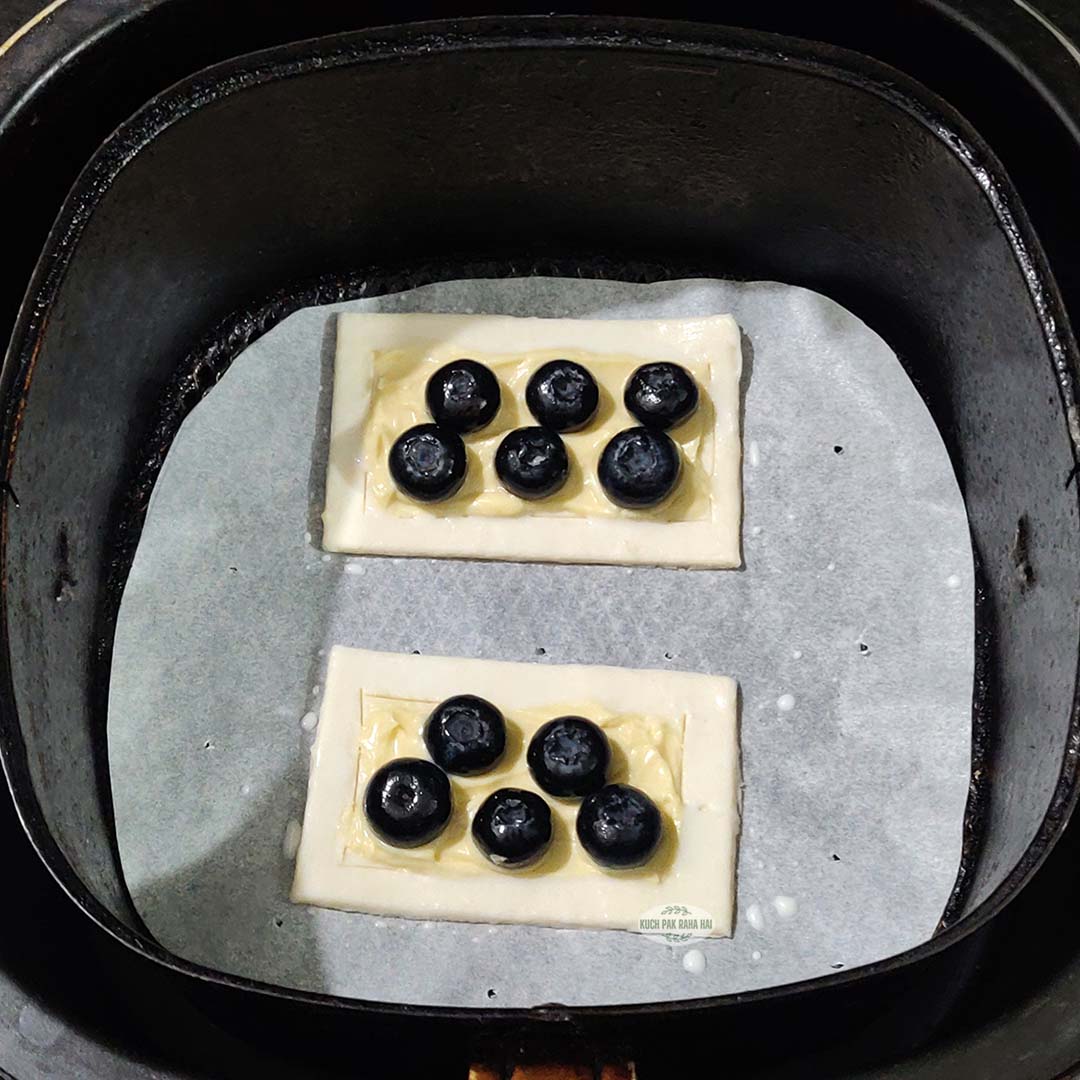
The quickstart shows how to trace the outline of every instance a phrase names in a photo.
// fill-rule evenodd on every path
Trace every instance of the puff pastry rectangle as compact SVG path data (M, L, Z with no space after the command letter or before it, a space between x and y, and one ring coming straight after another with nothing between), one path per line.
M336 552L582 563L639 564L722 568L740 565L741 457L739 426L740 334L731 316L654 320L569 320L491 316L408 314L341 314L338 319L331 430L325 498L323 547ZM603 513L554 513L541 502L519 507L515 514L485 512L490 499L477 500L460 513L453 507L400 503L390 508L373 497L372 479L382 462L363 452L380 390L395 379L394 363L414 374L417 363L433 370L455 355L475 358L554 355L594 359L611 385L605 389L611 432L637 423L624 410L620 388L635 366L650 361L673 361L688 367L698 378L709 423L696 450L707 497L695 504L693 520L664 520L655 513L603 507ZM393 425L403 428L428 420L420 392ZM521 423L531 423L521 402L504 387L503 409L517 410ZM595 460L575 463L591 484ZM566 439L574 458L573 435Z
M402 655L335 647L330 658L292 892L295 902L385 915L491 923L508 922L571 927L638 929L640 916L667 903L695 907L711 914L713 936L730 936L733 921L737 833L739 826L739 759L736 714L737 690L732 679L691 673ZM367 695L437 702L457 693L476 693L498 704L505 713L588 702L609 711L681 718L680 819L671 857L661 872L586 872L566 864L535 874L486 868L475 872L427 872L422 848L410 852L421 857L404 865L386 864L348 852L348 827L359 798L358 763L365 734L362 703Z

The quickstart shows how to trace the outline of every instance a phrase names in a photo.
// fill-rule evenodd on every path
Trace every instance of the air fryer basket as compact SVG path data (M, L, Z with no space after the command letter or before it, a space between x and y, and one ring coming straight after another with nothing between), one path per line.
M5 699L0 750L21 815L43 859L78 904L112 934L146 956L229 988L276 990L201 969L167 953L145 933L124 889L112 829L104 723L112 621L153 478L180 419L247 342L299 305L461 276L549 272L647 279L695 274L784 280L826 292L865 319L894 346L939 424L965 494L979 573L979 670L973 698L977 749L963 873L943 930L932 943L873 968L818 980L809 988L842 993L851 981L892 978L970 932L1018 890L1060 831L1074 802L1079 725L1075 701L1080 579L1075 443L1080 437L1073 385L1077 354L1041 253L996 161L956 114L896 73L855 55L764 35L657 23L547 19L368 32L290 46L220 65L163 94L115 136L83 174L49 237L2 370L8 498L4 508ZM526 1015L377 1006L277 991L287 1000L377 1012L407 1025L417 1018L604 1027L608 1022L687 1020L742 1002L780 1003L790 989L699 1002L594 1011L546 1007Z

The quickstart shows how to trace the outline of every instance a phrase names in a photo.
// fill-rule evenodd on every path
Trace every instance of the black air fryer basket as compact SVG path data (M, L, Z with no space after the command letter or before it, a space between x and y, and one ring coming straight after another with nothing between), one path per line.
M48 238L14 328L2 374L4 500L0 754L21 817L42 859L81 910L141 958L149 979L178 983L221 1019L272 1040L276 1026L362 1041L376 1054L406 1039L426 1068L523 1045L559 1053L587 1046L677 1070L704 1045L750 1048L781 1028L808 1042L859 1037L884 1046L923 1034L947 1007L971 957L971 936L1022 888L1065 826L1077 794L1080 508L1075 474L1080 431L1077 348L1043 250L1000 162L962 116L913 80L862 55L803 40L691 23L545 16L419 24L313 39L243 56L204 70L157 96L107 141L78 179ZM454 278L536 273L643 280L697 276L782 280L826 293L866 321L894 347L940 428L966 501L976 562L977 673L973 693L974 756L961 874L937 935L923 946L878 964L793 986L702 1000L610 1008L444 1009L353 1001L288 990L205 969L168 952L146 932L126 893L113 834L105 729L112 627L154 478L181 420L245 345L298 307Z

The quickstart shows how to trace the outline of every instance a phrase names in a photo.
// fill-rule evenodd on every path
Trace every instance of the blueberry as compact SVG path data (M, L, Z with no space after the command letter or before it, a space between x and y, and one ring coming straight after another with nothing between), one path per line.
M642 427L625 429L613 436L601 454L598 467L598 478L607 497L616 505L626 508L647 508L657 505L667 497L677 484L681 470L681 458L678 448L667 434Z
M684 368L674 363L660 362L643 365L634 371L627 382L624 392L624 403L628 411L644 426L658 430L666 430L681 423L694 413L699 403L699 392L693 376Z
M434 762L448 773L467 776L485 772L494 766L504 752L506 740L505 722L501 713L494 705L482 698L470 695L458 695L445 700L434 709L426 721L423 734L426 747Z
M580 797L599 790L604 784L610 759L610 750L606 736L598 726L585 718L577 716L563 716L548 722L538 729L529 743L526 758L529 769L535 781L546 792L557 797Z
M581 364L563 359L556 359L543 364L532 376L527 385L525 397L529 410L540 424L556 432L572 432L584 428L595 415L599 402L599 392L595 379Z
M512 493L524 499L539 499L551 495L564 485L569 474L569 460L565 446L559 435L540 427L526 427L512 431L504 437L495 454L495 470L502 484Z
M493 863L499 866L516 869L533 864L546 852L552 840L552 824L550 808L542 797L532 791L514 788L501 788L487 797L476 812L472 824L473 839L480 851Z
M624 869L641 866L651 858L660 843L662 828L661 812L651 798L637 788L623 784L611 784L586 798L579 809L576 822L576 830L579 841L592 859L603 867Z
M438 502L452 497L461 487L465 477L467 464L465 445L458 433L435 424L421 424L408 429L394 442L389 454L389 469L396 486L409 497L420 502Z
M436 765L426 760L414 758L400 758L391 761L376 771L367 784L364 795L364 809L371 828L382 841L396 847L412 848L430 842L445 828L452 811L451 785L447 775Z
M479 430L491 422L499 410L501 395L498 381L490 369L472 359L458 359L441 367L428 381L426 389L426 401L429 412L435 422L460 433L467 433Z

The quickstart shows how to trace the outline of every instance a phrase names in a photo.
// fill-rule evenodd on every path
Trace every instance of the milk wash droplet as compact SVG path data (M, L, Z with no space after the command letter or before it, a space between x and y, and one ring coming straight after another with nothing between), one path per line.
M795 706L795 699L793 695L789 694L783 694L777 699L776 706L779 711L784 712L789 712L793 710Z
M752 526L751 532L753 536L759 536L762 531L762 526Z
M688 973L695 974L699 974L703 973L706 967L706 958L700 950L692 949L685 953L682 959L682 966Z
M803 654L801 650L795 649L792 653L793 659L798 660L802 658Z
M300 822L294 820L290 820L286 827L282 846L285 857L290 860L295 858L302 838L302 828Z
M754 950L751 955L751 959L755 962L760 961L762 955L760 951Z
M330 554L323 554L321 558L322 558L322 562L326 563L330 562L332 558Z
M746 910L746 917L749 924L753 929L759 931L763 930L765 925L763 912L758 904L755 903L748 906Z
M795 899L791 897L781 895L774 898L773 902L773 906L778 915L784 919L790 919L797 913L797 903Z
M754 467L758 466L760 459L759 447L756 441L751 440L749 443L747 456L750 466Z
M345 569L346 573L353 575L360 575L364 573L364 567L361 563L355 562L350 562L346 564Z
M250 782L246 781L242 783L240 790L242 795L246 796L250 794L252 789Z
M28 1043L38 1049L46 1049L52 1046L64 1031L60 1022L33 1003L28 1003L23 1006L18 1015L17 1028L20 1036Z
M946 580L947 587L954 590L959 588L961 582L959 576L955 574L951 574Z
M318 721L317 714L313 711L309 711L301 717L300 725L304 731L312 731L316 728Z

